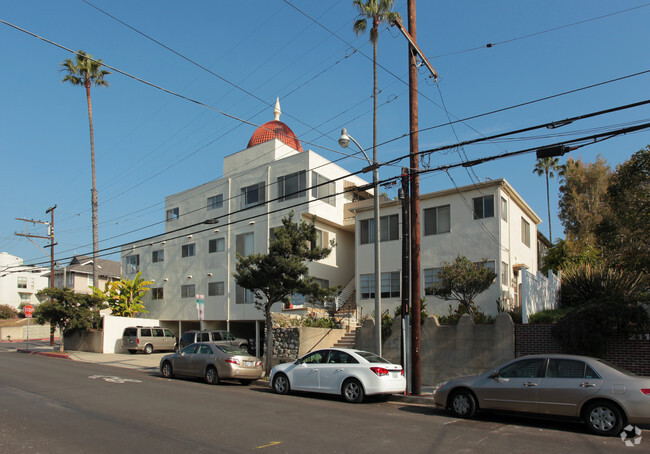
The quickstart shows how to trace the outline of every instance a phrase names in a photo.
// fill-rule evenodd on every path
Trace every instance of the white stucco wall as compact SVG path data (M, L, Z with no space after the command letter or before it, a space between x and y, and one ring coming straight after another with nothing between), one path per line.
M107 315L103 315L103 353L127 353L126 349L122 349L122 336L124 328L134 326L159 326L159 320L155 319L141 318L135 318L119 317Z

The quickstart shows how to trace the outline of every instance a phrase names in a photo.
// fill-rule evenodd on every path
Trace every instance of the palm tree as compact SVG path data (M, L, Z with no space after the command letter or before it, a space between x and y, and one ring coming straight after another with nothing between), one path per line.
M548 212L549 234L549 240L552 242L551 216L550 211L549 182L549 178L554 178L555 176L554 172L561 172L563 166L559 164L559 158L555 157L546 157L544 158L538 158L533 172L539 176L545 175L546 179L547 208Z
M371 20L372 24L369 34L370 40L373 46L373 162L377 163L377 57L378 26L382 23L387 22L392 25L397 21L401 21L400 13L392 11L394 0L367 0L365 3L360 0L354 0L353 3L364 18L356 20L353 26L353 30L357 36L365 31L368 24L366 19Z
M101 69L102 61L93 59L91 55L79 50L76 56L76 63L70 59L66 59L61 65L61 71L67 73L61 82L68 82L76 86L81 85L85 87L88 110L90 133L91 157L92 187L91 194L92 216L93 244L93 285L98 286L97 258L98 248L98 232L97 197L95 167L94 133L90 92L91 85L100 86L109 86L109 83L103 78L111 72Z

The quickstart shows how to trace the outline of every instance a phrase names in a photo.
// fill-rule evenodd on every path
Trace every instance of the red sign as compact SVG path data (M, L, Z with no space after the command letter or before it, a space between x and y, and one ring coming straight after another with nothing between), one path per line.
M31 318L34 311L34 307L31 305L27 305L25 306L24 306L23 310L26 317L27 318Z

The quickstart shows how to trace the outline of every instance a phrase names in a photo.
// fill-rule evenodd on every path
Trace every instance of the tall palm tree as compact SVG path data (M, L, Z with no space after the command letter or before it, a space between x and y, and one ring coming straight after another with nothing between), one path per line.
M561 172L563 166L559 164L559 158L555 157L546 157L544 158L538 158L533 172L539 176L545 175L546 179L547 211L548 209L549 236L549 240L552 242L551 216L550 211L549 182L549 178L554 178L555 176L554 172Z
M397 21L401 21L400 13L392 11L394 0L367 0L365 3L361 0L353 0L353 4L357 7L360 15L365 17L354 21L353 30L357 36L366 30L368 23L367 19L371 21L372 25L369 34L370 41L373 47L373 162L377 163L377 62L378 26L382 23L387 22L392 25Z
M98 227L96 178L95 169L94 130L92 116L92 109L90 91L91 85L100 86L109 86L109 83L103 78L111 72L101 69L102 61L93 59L91 55L79 50L76 56L76 61L67 58L61 65L61 71L67 73L61 82L69 82L73 85L77 86L81 85L85 88L88 110L90 133L91 157L92 187L91 194L92 216L93 244L93 286L99 286L98 277L97 265L98 255Z

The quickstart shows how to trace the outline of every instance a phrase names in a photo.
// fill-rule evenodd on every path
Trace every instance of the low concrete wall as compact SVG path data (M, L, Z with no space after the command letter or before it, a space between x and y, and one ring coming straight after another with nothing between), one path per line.
M85 330L75 332L75 333L64 336L64 349L67 351L71 350L76 351L97 352L102 354L103 330Z
M14 320L6 321L0 328L0 340L7 341L5 340L19 341L26 340L29 333L29 339L49 339L50 335L50 324L38 325L32 319L29 324L29 332L28 330L27 319L16 319ZM55 332L55 337L59 337L60 335L58 328Z
M457 325L440 325L436 317L428 317L422 327L421 334L421 384L434 385L443 380L457 376L477 374L488 370L515 357L515 346L514 325L509 315L503 312L497 318L495 324L476 325L468 315L462 316ZM401 319L395 318L391 336L382 343L382 356L394 363L400 363ZM362 350L374 351L374 321L366 320L361 328L357 329L355 347Z

